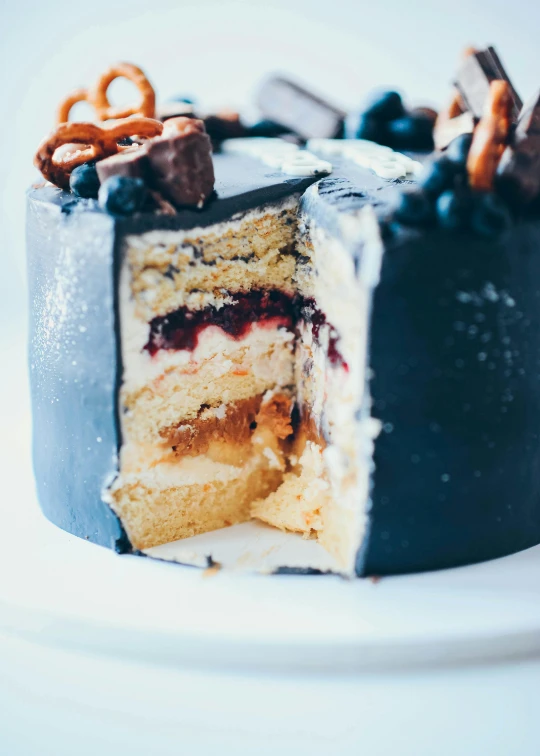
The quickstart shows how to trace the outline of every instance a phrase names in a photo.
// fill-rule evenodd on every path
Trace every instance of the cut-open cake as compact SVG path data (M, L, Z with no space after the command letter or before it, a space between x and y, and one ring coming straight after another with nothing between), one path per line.
M457 565L502 555L540 542L540 394L537 381L540 362L540 222L536 216L518 217L504 234L488 236L428 223L405 224L392 209L423 167L417 160L360 140L313 139L306 152L279 140L246 138L225 142L214 160L216 196L199 209L180 207L174 212L142 211L129 216L104 212L95 200L82 200L46 184L29 192L28 243L32 315L31 352L36 476L41 503L48 517L64 528L103 545L188 564L212 564L263 571L333 571L346 575L387 574ZM154 147L143 145L103 164L130 177L145 176Z

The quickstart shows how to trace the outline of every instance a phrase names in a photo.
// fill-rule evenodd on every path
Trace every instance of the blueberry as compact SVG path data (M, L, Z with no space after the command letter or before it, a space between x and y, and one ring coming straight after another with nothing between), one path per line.
M433 207L427 195L421 191L416 190L412 192L403 192L400 196L398 204L394 212L394 218L405 225L423 225L430 222L433 218Z
M506 204L498 197L492 193L479 193L476 198L475 204L471 218L471 225L474 231L480 235L489 238L494 238L504 233L510 226L512 222L510 212Z
M183 102L187 104L194 105L196 101L195 100L194 98L188 97L181 95L176 95L170 98L173 102Z
M464 133L454 139L448 146L444 154L447 159L457 166L464 167L466 163L473 136L472 133Z
M99 191L99 204L108 212L115 215L130 215L140 209L145 201L147 192L146 187L142 179L122 176L110 176L102 185Z
M290 129L274 121L267 119L258 121L249 128L249 136L260 137L277 137L285 134L290 133Z
M391 121L400 118L405 115L405 110L400 94L394 91L376 91L370 95L363 109L363 114L374 118L382 122Z
M94 160L74 168L70 176L70 189L76 197L97 199L100 183Z
M408 150L429 151L434 148L433 135L433 123L431 119L423 115L410 115L405 117L394 120L388 124L389 141L389 145L398 150Z
M467 224L469 219L471 208L471 198L465 193L452 190L447 190L438 197L436 204L436 209L438 221L441 226L449 230L456 230L464 228Z
M384 144L387 136L386 125L375 118L361 113L349 115L346 120L345 127L345 137L355 139L363 139Z
M420 186L427 195L435 199L446 190L452 188L455 175L455 166L443 156L430 164L425 168L419 182Z

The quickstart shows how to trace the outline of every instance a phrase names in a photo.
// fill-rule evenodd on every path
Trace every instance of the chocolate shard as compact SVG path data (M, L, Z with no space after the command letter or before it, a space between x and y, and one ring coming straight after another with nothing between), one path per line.
M170 102L165 102L158 105L156 111L156 118L161 121L165 121L172 118L181 117L195 117L194 106L190 103L183 101L168 101Z
M486 50L478 51L473 51L465 57L459 69L455 85L467 109L478 119L482 117L484 105L488 97L491 82L495 80L504 80L509 84L513 102L511 111L512 121L517 121L522 106L522 102L517 92L513 86L494 48L490 46Z
M152 189L156 190L176 207L183 206L202 207L206 199L212 194L214 186L214 172L211 151L211 141L201 120L183 117L169 119L165 123L163 133L160 137L150 140L144 147L148 162L147 181Z
M496 182L498 191L513 205L528 205L540 196L540 90L524 106L519 117L512 144L504 152L498 167Z
M101 184L112 176L122 176L145 179L147 168L146 151L144 145L130 147L114 155L97 162L96 168Z
M242 122L238 113L234 111L223 110L215 114L206 114L203 119L206 130L213 144L218 145L223 141L227 139L244 137L248 135L248 130L244 123Z
M315 138L334 138L343 136L344 123L346 114L340 109L332 105L301 86L283 77L275 76L265 81L260 88L257 95L257 104L264 118L271 120L286 127L304 139Z

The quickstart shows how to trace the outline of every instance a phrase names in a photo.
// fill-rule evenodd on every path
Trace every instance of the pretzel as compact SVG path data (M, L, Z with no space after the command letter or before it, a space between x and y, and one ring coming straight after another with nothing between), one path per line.
M77 89L65 98L60 104L57 110L57 124L68 122L71 109L78 102L85 101L93 107L99 120L119 119L136 115L153 119L155 115L155 91L142 70L133 64L127 63L118 63L102 74L94 86L90 89ZM141 102L135 105L122 107L112 107L109 101L107 91L111 83L118 77L128 78L137 88L141 96Z
M493 80L490 85L490 94L485 106L484 113L475 130L467 161L467 168L470 185L475 189L482 191L492 191L497 167L507 144L511 128L512 92L509 83L503 80Z
M100 77L95 86L89 91L89 100L93 105L100 119L103 120L124 118L133 115L139 115L150 118L155 116L155 93L152 86L141 69L131 63L120 63L113 66ZM124 107L112 107L108 98L107 91L112 81L120 77L127 78L136 86L140 93L141 97L140 103L134 106Z
M68 189L70 173L77 167L91 160L99 160L121 151L118 142L126 137L135 135L149 137L159 136L164 128L161 122L142 117L124 119L102 126L90 123L76 122L61 123L40 145L34 158L34 164L46 179L60 188ZM65 152L55 156L56 151L63 145L83 145L79 150Z
M75 90L62 101L58 107L56 120L57 124L68 122L71 109L76 103L83 101L87 101L88 97L88 90L81 88L76 90Z

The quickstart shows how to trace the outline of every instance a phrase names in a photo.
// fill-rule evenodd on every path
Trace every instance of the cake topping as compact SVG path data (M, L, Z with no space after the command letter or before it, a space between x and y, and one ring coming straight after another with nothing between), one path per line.
M112 176L103 183L99 190L99 203L108 212L115 215L130 215L141 209L147 196L147 190L143 179L123 176Z
M397 149L426 151L433 149L433 127L437 113L430 108L422 107L407 111L399 93L394 91L376 91L369 96L362 110L356 113L351 113L347 118L345 126L345 135L347 139L359 139L366 140Z
M71 173L69 182L71 191L75 196L84 198L93 199L97 198L100 185L100 180L97 173L95 161L92 161L76 167Z
M102 182L113 176L119 176L144 179L148 187L176 206L193 206L200 207L213 191L214 177L210 140L206 132L202 121L186 117L179 117L167 120L163 126L162 136L148 141L138 147L129 148L122 152L97 164L98 174Z
M85 101L94 108L98 120L103 121L111 119L119 119L131 116L155 117L155 93L151 84L142 70L131 63L118 63L102 74L94 86L90 89L77 89L65 98L59 106L57 113L57 123L68 122L71 108L78 102ZM134 105L123 107L113 107L110 103L108 97L108 89L111 83L118 78L126 78L136 86L140 94L140 102Z
M511 105L510 115L513 121L517 120L522 104L521 99L512 85L506 72L494 48L489 46L485 51L471 51L465 58L459 70L455 84L466 107L477 119L483 117L485 101L488 97L491 83L496 80L501 80L506 82Z
M257 103L264 118L269 119L286 127L304 139L315 137L328 138L342 137L345 113L340 109L332 105L303 87L281 76L274 76L263 83L259 90L257 97Z
M278 138L248 137L225 141L222 146L222 151L230 153L243 154L253 157L274 168L290 175L299 176L313 176L332 172L332 164L318 157L310 151L302 150L296 145ZM328 142L334 143L333 139Z
M540 95L538 91L524 107L520 115L512 144L505 150L498 168L497 183L498 190L511 202L529 204L540 196Z
M511 88L507 81L494 79L491 83L482 118L475 130L467 161L467 169L471 186L475 189L489 191L493 188L494 178L498 165L506 146L510 131L514 101Z
M212 194L214 186L214 172L211 154L211 143L202 121L194 119L180 117L168 120L165 124L162 137L148 142L145 146L150 172L149 184L176 206L184 205L202 207L206 199Z
M115 153L123 148L118 143L126 137L134 136L154 137L162 133L163 124L150 118L136 117L124 119L100 126L96 124L76 122L61 123L39 146L34 159L34 164L46 179L60 188L68 189L70 173L78 166L92 160L99 160ZM75 149L57 154L64 145L74 146L81 145L81 149Z

